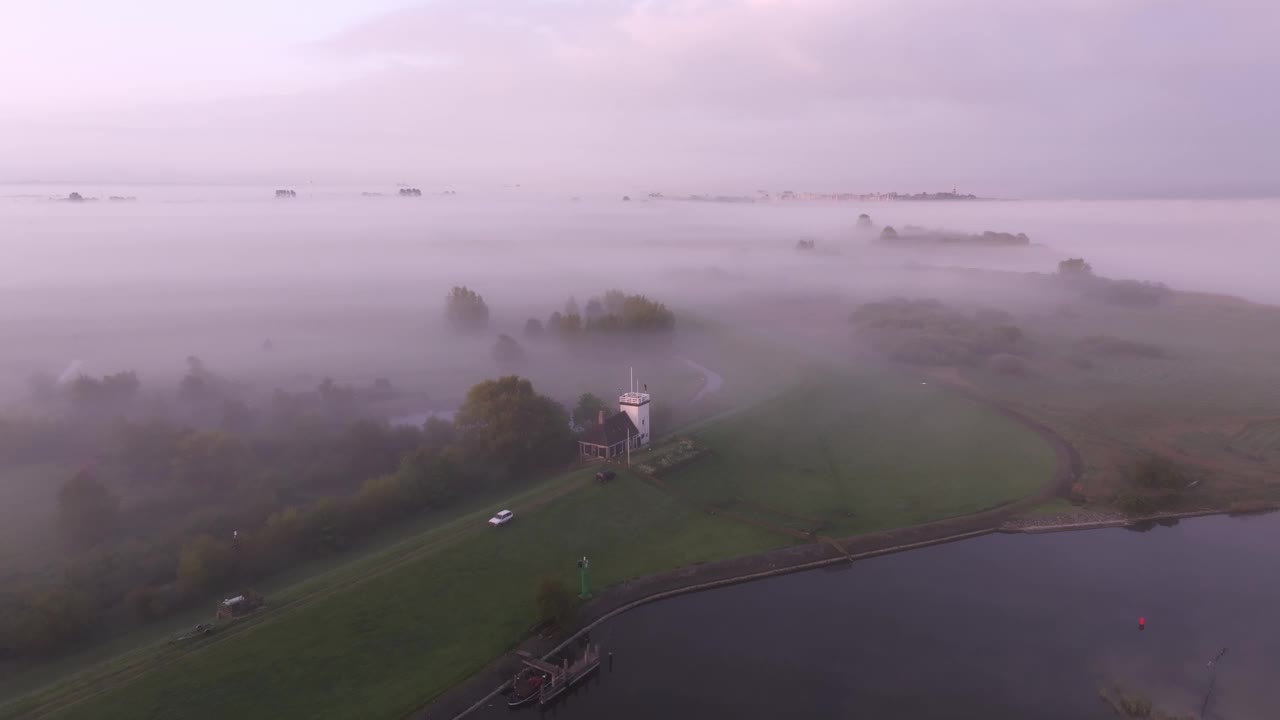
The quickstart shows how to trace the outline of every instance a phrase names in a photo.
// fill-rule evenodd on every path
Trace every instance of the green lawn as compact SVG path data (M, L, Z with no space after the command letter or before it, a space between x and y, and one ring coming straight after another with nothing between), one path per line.
M585 554L592 559L593 583L601 586L679 566L776 547L789 541L755 528L704 515L631 477L623 477L603 487L590 484L521 515L508 527L489 529L479 514L427 534L419 554L388 561L395 568L326 595L268 611L254 625L223 638L214 635L203 648L155 666L132 682L72 708L57 717L251 718L392 717L404 715L471 674L520 640L536 621L533 593L537 579L550 573L576 585L575 559ZM328 584L342 584L340 576L328 579ZM289 602L287 593L275 602Z
M811 371L804 382L779 397L694 434L697 442L712 453L665 477L672 486L703 502L757 515L765 511L821 520L826 533L840 535L903 526L982 510L1033 493L1050 480L1055 462L1052 449L1037 435L983 405L904 374L881 371L828 370Z
M545 481L508 499L426 520L410 536L320 568L309 568L267 587L270 609L192 645L143 647L0 709L0 717L32 717L37 710L62 709L51 718L326 718L403 716L470 675L521 640L536 621L533 594L537 579L551 573L576 586L575 559L590 556L595 587L703 561L752 553L793 542L789 537L704 513L627 475L605 486L592 484L589 470ZM900 526L983 509L1034 492L1051 476L1053 451L1034 434L977 403L898 373L824 370L812 373L791 391L698 431L697 441L713 452L665 479L702 502L729 505L740 513L797 529L821 520L825 532L837 535ZM483 521L501 505L517 511L516 522L493 530Z
M520 508L534 506L589 480L586 473L576 473L534 482L527 486L484 492L451 505L425 512L413 519L390 528L345 553L298 564L255 585L277 607L339 588L373 569L382 568L431 549L457 535L475 531L491 513L502 507ZM225 592L211 594L206 601L156 622L139 627L103 628L102 637L79 652L0 675L0 697L5 702L46 686L51 694L65 692L68 685L77 686L95 681L101 675L140 662L148 662L155 654L155 645L210 618L213 605ZM15 711L0 702L0 717L10 717Z

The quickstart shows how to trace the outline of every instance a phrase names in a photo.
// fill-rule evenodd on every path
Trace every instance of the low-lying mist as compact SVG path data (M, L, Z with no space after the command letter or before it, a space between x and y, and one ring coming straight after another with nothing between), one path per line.
M5 277L0 279L0 339L6 349L0 369L0 398L19 399L31 374L62 374L73 362L88 375L136 369L145 384L173 384L185 373L184 358L194 355L227 374L268 385L323 376L355 382L381 377L429 390L431 372L452 364L475 368L475 344L443 333L442 303L450 287L463 284L483 294L493 313L493 333L517 333L529 317L544 319L571 295L583 299L611 288L647 295L679 311L733 321L742 296L775 293L829 294L866 299L884 295L982 296L987 285L977 278L924 270L951 266L1051 273L1062 258L1085 256L1100 275L1165 283L1181 289L1232 293L1263 302L1280 300L1271 270L1277 266L1275 202L889 202L854 204L755 204L701 203L590 196L580 199L518 191L402 197L361 197L356 189L306 189L289 201L275 201L269 188L83 189L86 196L114 194L139 198L131 203L65 203L32 196L56 194L43 188L11 193L1 203ZM912 225L970 233L988 230L1028 234L1031 246L889 250L854 225L862 211L879 227ZM795 251L802 237L815 241L812 252Z

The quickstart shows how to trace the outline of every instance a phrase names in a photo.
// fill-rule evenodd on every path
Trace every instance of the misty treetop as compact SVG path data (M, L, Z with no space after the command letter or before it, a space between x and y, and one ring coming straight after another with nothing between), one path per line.
M546 324L546 331L554 336L567 339L585 336L598 336L614 334L638 334L669 333L675 329L675 315L666 306L639 294L629 295L618 290L610 290L601 297L590 298L586 305L586 317L577 312L578 306L574 298L570 298L565 307L565 312L553 312Z
M580 395L572 413L572 419L576 425L585 429L597 425L601 411L608 415L613 411L599 396L589 392Z
M523 332L523 336L529 340L537 340L542 338L546 332L542 321L536 318L529 318L526 322Z
M1091 265L1082 258L1071 258L1059 262L1057 277L1061 282L1087 299L1098 301L1109 304L1133 306L1151 306L1160 303L1170 292L1169 288L1163 284L1132 280L1112 279L1095 274Z
M105 538L115 527L119 513L120 498L97 479L89 468L83 468L63 484L58 493L58 517L60 528L67 540L76 545L88 547Z
M527 364L528 358L524 350L516 340L507 334L500 334L491 350L491 357L500 368L506 371L518 370Z
M887 226L881 231L879 239L884 242L902 245L962 245L985 246L1030 246L1030 238L1024 233L999 232L988 230L978 234L969 234L937 229L930 229L912 225L907 225L896 231L892 226Z
M1082 258L1071 258L1059 262L1057 267L1059 275L1069 276L1092 275L1093 269L1091 265Z
M472 332L484 330L489 324L489 309L482 296L465 286L454 286L446 298L445 316L449 324L455 331L464 332Z
M140 386L139 378L135 372L127 371L104 376L100 379L81 374L71 382L69 390L70 398L74 405L83 410L96 411L120 410L137 396Z

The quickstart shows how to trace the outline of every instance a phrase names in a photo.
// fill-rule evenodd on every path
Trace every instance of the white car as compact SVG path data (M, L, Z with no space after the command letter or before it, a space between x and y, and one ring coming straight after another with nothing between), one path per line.
M487 521L492 526L499 526L508 523L513 519L513 515L512 511L503 509Z

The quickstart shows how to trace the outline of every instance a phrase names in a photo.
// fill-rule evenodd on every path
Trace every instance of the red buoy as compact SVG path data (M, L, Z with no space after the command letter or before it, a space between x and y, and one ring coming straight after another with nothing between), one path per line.
M1145 617L1140 617L1138 623L1139 629L1144 631L1145 627Z

